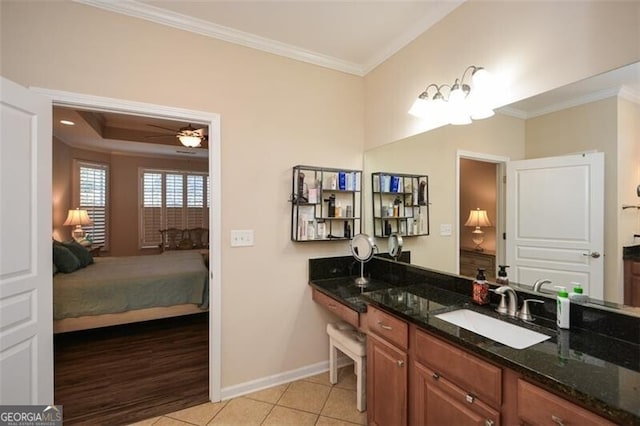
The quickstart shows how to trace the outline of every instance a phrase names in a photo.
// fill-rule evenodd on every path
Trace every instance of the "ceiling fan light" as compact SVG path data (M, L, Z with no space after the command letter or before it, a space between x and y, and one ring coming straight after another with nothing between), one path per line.
M178 138L183 146L192 148L200 146L201 142L201 138L200 136L190 135L179 135Z

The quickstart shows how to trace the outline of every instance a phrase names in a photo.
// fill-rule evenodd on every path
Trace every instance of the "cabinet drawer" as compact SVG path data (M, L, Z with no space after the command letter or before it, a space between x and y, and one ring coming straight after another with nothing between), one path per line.
M488 425L499 426L501 422L499 411L489 406L439 375L435 372L419 363L414 363L414 373L416 377L414 384L414 403L415 411L413 420L415 425Z
M595 425L611 425L615 424L587 410L526 381L519 379L517 390L518 397L517 408L518 417L527 424L536 425L559 425L557 424L586 426Z
M431 335L416 329L415 334L415 351L416 359L421 363L430 367L438 374L459 385L466 392L476 396L494 407L500 407L502 400L502 369L491 364L473 355L467 353Z
M322 293L315 289L312 289L312 300L323 306L328 310L355 327L359 329L359 313L340 302Z
M629 261L631 265L631 271L633 275L640 275L640 262L636 261Z
M368 331L376 334L399 347L406 350L408 346L408 325L407 323L372 306L368 306L367 319Z

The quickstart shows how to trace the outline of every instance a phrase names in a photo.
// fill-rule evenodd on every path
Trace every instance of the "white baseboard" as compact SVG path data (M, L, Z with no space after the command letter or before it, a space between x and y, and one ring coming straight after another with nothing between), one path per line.
M306 366L298 369L292 370L243 383L227 387L221 389L221 400L226 400L280 385L323 373L329 370L329 361L324 361L319 363ZM338 358L338 366L341 367L354 363L351 359L345 356L340 355Z

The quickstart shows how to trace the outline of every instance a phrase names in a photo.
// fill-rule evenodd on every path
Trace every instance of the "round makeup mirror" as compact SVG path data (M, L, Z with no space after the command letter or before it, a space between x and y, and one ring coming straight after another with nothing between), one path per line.
M388 253L393 259L397 261L402 251L403 241L402 236L397 233L392 233L388 239Z
M364 277L364 263L368 262L373 257L376 247L372 238L365 234L359 234L354 236L350 243L351 252L355 259L359 261L361 265L361 274L359 278L356 278L355 283L358 287L366 287L370 283L368 279Z

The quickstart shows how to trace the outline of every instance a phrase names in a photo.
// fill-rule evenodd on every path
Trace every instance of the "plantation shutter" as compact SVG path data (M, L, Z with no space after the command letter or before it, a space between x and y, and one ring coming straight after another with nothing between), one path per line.
M200 175L187 175L187 201L186 228L192 228L203 227L204 209L204 176Z
M142 187L143 197L141 242L143 247L148 246L158 246L161 242L161 235L159 231L162 227L162 174L145 172L143 175L143 182Z
M162 243L159 230L171 228L184 229L208 227L209 198L208 175L197 172L188 172L157 170L148 170L140 169L140 178L141 207L140 214L140 247L155 247Z
M183 174L167 174L165 177L165 197L166 215L165 228L183 228Z
M107 184L108 166L105 164L99 164L78 162L79 184L79 208L86 210L93 223L92 225L82 226L87 234L86 238L94 243L92 244L107 246Z

